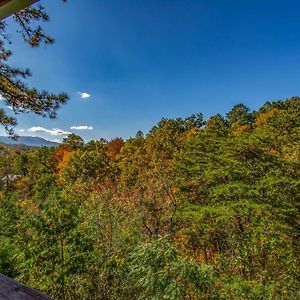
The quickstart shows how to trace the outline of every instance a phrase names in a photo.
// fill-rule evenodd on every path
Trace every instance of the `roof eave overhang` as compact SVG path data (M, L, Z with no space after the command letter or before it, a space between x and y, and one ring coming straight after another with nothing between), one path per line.
M38 1L39 0L0 0L0 21L11 15L28 6Z

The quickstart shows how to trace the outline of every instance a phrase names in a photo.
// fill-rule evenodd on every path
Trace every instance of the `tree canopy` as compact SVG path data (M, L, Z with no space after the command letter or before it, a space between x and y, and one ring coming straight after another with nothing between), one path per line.
M101 139L86 143L78 136L72 135L56 148L41 148L24 151L1 148L0 173L1 184L0 203L0 272L18 280L58 299L299 299L299 253L300 127L300 98L294 97L283 101L267 102L255 112L241 104L235 106L224 116L218 114L203 121L201 113L185 118L163 119L146 134L140 133L124 141L119 138L108 141Z

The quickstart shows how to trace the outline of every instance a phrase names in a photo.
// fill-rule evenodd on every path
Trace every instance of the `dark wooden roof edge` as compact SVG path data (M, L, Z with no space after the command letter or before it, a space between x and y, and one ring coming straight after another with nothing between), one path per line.
M40 0L0 0L0 20L1 20L7 17L32 4L39 1Z
M53 298L51 298L32 288L18 282L0 273L0 300L49 300L53 300Z
M12 0L0 0L0 6L1 6L9 2L10 1Z

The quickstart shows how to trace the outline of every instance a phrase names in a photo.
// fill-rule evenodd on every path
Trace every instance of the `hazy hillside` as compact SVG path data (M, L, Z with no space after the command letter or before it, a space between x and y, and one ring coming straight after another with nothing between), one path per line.
M59 143L53 142L39 137L27 136L18 136L20 137L16 140L13 140L9 138L6 136L0 136L0 143L9 144L25 145L33 147L44 147L42 146L49 147L55 147L59 145Z

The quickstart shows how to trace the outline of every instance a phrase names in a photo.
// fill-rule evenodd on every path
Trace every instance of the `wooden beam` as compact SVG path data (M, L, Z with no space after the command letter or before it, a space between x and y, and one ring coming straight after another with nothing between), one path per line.
M53 299L39 292L12 279L0 273L0 300L50 300L54 300Z
M32 4L40 0L0 0L0 20L2 20L7 17Z

